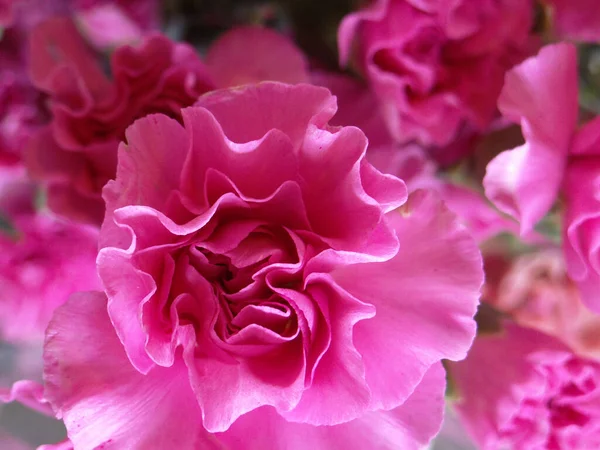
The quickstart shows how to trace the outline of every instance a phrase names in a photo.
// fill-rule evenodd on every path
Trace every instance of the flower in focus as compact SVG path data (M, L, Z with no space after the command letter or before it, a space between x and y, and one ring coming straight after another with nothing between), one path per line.
M374 0L369 7L349 15L340 24L338 39L341 63L346 64L354 52L358 67L365 75L371 88L376 94L388 126L395 139L402 142L416 140L425 145L445 146L457 137L463 126L485 130L496 113L496 101L502 87L505 72L530 54L537 44L530 33L533 23L534 2L523 0L464 0L456 2L406 0Z
M560 339L579 355L600 360L600 315L591 312L582 303L576 287L567 275L564 259L559 249L551 249L524 255L515 260L499 282L494 295L485 299L496 308L510 315L512 319L522 326L536 329Z
M49 95L53 122L33 138L28 148L27 160L30 173L48 185L48 205L54 212L89 223L100 224L104 214L104 204L101 197L101 190L105 183L115 175L118 143L123 139L125 129L137 118L153 112L161 112L175 118L180 117L180 107L192 105L197 97L212 87L204 67L192 47L182 43L175 43L160 35L148 36L139 47L123 46L114 51L111 58L111 79L104 74L97 58L87 47L70 19L58 18L46 21L36 28L31 37L31 71L34 85Z
M503 331L498 334L481 336L476 339L466 359L459 363L451 364L450 373L458 392L458 399L455 406L465 426L482 450L502 449L529 450L555 449L560 450L586 450L600 447L599 405L600 401L600 366L598 362L578 357L558 341L540 332L506 323Z
M103 189L108 210L101 231L98 268L106 293L81 293L60 309L49 328L45 351L46 396L66 425L76 449L160 446L247 449L282 448L392 448L417 449L427 444L440 428L445 384L440 359L463 359L475 333L474 315L482 279L480 254L466 231L434 195L419 191L406 198L406 188L398 178L381 174L365 160L366 138L358 128L327 126L336 109L335 99L326 89L300 84L262 83L203 95L196 106L182 110L183 125L164 115L150 115L135 122L126 132L127 144L121 144L116 178Z
M501 153L488 164L484 184L487 197L501 210L519 220L522 234L527 236L552 207L561 191L564 195L565 208L563 234L563 246L569 277L576 282L585 305L600 313L599 293L600 285L600 120L594 119L577 130L578 104L576 49L573 45L562 43L544 47L538 55L523 62L509 73L499 101L499 108L506 117L520 124L526 141L523 145ZM547 92L555 92L551 97Z

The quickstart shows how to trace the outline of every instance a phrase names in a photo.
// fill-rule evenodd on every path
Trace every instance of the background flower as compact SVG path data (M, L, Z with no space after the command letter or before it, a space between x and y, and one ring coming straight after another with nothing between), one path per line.
M496 101L501 89L505 72L530 54L535 47L535 41L530 33L533 23L533 2L517 0L489 1L465 0L456 2L400 0L376 0L364 9L353 13L344 18L338 32L340 59L343 65L349 61L353 48L358 67L365 75L371 88L377 95L391 134L399 141L406 142L415 139L422 144L443 146L455 139L461 127L466 123L482 130L488 126L496 110Z
M598 424L598 401L600 397L600 363L578 357L558 341L540 332L505 322L502 333L477 337L465 361L451 365L450 373L458 391L458 399L455 406L465 426L482 449L514 448L515 450L556 448L560 450L594 448L600 444L600 428Z

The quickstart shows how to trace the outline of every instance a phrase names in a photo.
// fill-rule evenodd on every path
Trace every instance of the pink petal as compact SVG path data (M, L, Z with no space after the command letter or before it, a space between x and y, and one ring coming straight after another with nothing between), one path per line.
M529 233L534 226L549 210L556 198L565 169L566 159L575 129L578 111L576 48L569 44L556 44L544 47L537 56L529 59L509 72L499 102L499 108L505 116L516 123L520 122L526 143L522 146L502 153L489 163L484 183L487 197L501 210L521 221L521 234Z
M291 84L308 82L307 60L300 50L296 47L292 40L272 30L259 27L244 26L232 29L225 33L212 43L206 56L206 63L210 73L218 88L235 86L256 83L263 81L278 81Z
M144 376L133 368L128 361L106 313L106 298L102 293L90 292L76 295L57 311L48 329L44 355L45 369L46 396L59 416L63 418L73 445L79 450L139 448L175 448L185 450L220 448L204 430L201 425L202 415L189 385L187 371L181 363L168 369L157 367Z
M217 434L219 440L232 449L247 450L261 450L271 448L284 448L288 450L302 450L309 448L316 450L361 450L365 449L388 450L398 449L407 450L417 450L426 446L439 429L442 423L445 384L444 371L440 364L435 364L425 375L411 396L402 406L390 411L379 411L369 412L360 418L344 424L333 426L313 426L286 421L271 408L263 407L239 418L226 433Z
M571 278L577 283L584 303L594 311L600 313L600 250L600 158L588 158L584 157L574 159L569 165L564 185L565 196L567 204L565 216L565 230L563 243L568 272Z
M374 93L367 85L352 77L332 72L318 71L312 71L311 80L313 84L326 87L337 97L338 111L329 123L333 125L346 126L356 126L364 132L369 141L369 150L375 147L391 145L394 141L387 129L383 114L379 107L378 101Z
M6 403L17 401L40 413L53 417L54 413L52 409L44 397L44 387L35 381L22 380L15 383L10 389L0 388L0 401Z
M97 5L91 8L79 11L76 15L77 23L88 40L97 48L101 50L109 50L121 45L134 43L142 37L142 31L138 25L133 21L119 5L109 3Z
M320 127L324 126L335 113L335 99L327 89L303 84L292 86L274 82L265 82L257 85L253 85L237 90L219 90L206 94L200 98L196 104L209 110L218 121L228 139L238 143L242 143L262 138L269 130L276 129L281 131L290 138L295 148L299 147L310 124Z
M374 308L353 298L334 286L330 278L326 276L312 276L307 279L308 286L306 292L316 304L315 307L322 311L330 331L330 342L327 350L318 362L310 388L304 392L300 401L292 411L279 413L288 421L305 423L313 425L334 425L346 422L360 417L367 412L370 400L370 393L365 381L364 367L361 355L352 345L343 345L353 341L353 331L356 323L373 316Z
M449 209L459 216L462 222L470 231L475 239L479 242L481 242L503 232L509 232L514 234L518 234L518 224L503 215L487 202L483 195L469 188L449 183L442 183L439 190Z
M475 243L457 220L432 193L417 191L402 208L386 215L400 240L400 249L393 259L380 263L348 265L334 270L332 275L339 285L357 298L375 305L376 317L358 323L355 327L354 342L362 356L366 372L366 379L372 393L371 408L392 409L403 403L411 394L429 367L444 358L454 360L463 359L475 333L475 324L473 320L483 279L482 262ZM381 361L387 361L389 365L382 371Z

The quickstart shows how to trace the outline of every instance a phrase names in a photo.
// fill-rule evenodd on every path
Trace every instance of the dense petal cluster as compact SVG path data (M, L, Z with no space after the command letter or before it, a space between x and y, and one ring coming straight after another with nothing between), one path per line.
M265 83L205 94L195 107L182 109L183 125L164 115L148 115L127 129L127 144L120 147L117 177L103 189L108 211L101 231L98 270L107 294L84 294L63 308L51 326L46 347L47 397L65 421L76 448L123 448L132 439L159 439L151 430L160 430L162 441L183 449L214 441L238 448L245 430L258 420L267 424L247 446L257 449L283 431L311 436L318 448L328 448L327 439L349 439L361 430L382 422L412 420L416 429L402 437L410 449L427 443L440 427L443 383L440 359L462 359L474 335L474 314L481 282L481 260L473 240L450 212L430 194L419 191L406 200L406 188L399 179L380 173L365 161L366 138L357 127L331 128L326 124L336 111L335 100L326 89L310 86ZM161 416L139 417L132 424L116 421L156 388L165 393ZM90 370L100 379L110 376L112 387L98 381L92 392L87 389ZM403 433L399 427L398 437L382 435L382 448L394 448ZM71 356L68 349L75 338L90 350ZM431 398L405 416L421 394ZM114 393L128 391L126 404ZM381 360L395 354L382 371ZM107 305L110 321L99 312ZM320 432L311 426L334 426ZM147 421L162 422L160 429Z
M600 448L600 69L600 11L595 0L363 0L359 1L111 0L0 0L0 431L0 447L39 446L37 450L332 450L411 450L457 448L468 450L589 450ZM13 428L13 401L57 424L53 436L27 422L35 437Z
M451 367L451 373L459 391L457 409L470 433L484 450L509 448L517 450L555 449L560 450L586 450L600 446L600 424L598 419L600 399L600 363L574 355L569 349L550 337L534 330L507 324L501 334L479 337L473 345L466 360Z

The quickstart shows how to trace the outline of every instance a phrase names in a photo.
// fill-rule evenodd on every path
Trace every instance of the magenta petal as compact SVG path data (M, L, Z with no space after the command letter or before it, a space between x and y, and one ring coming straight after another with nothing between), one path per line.
M189 385L187 371L181 363L168 369L156 368L146 375L142 375L131 366L115 333L106 313L106 298L102 293L91 292L76 295L57 311L49 327L44 351L46 395L59 417L63 418L71 440L77 450L112 449L174 448L188 450L220 448L201 426L201 413Z
M210 47L206 56L206 63L209 71L218 88L235 86L256 83L263 81L278 81L291 84L308 82L308 62L302 53L290 39L270 29L258 27L244 26L230 30L218 38Z
M352 420L362 416L366 412L370 402L370 393L366 383L363 363L361 354L351 346L340 344L353 341L353 331L356 323L373 316L374 310L372 306L358 301L336 287L330 278L325 276L313 275L308 280L307 294L311 296L314 306L322 311L330 329L330 343L327 350L319 361L315 371L311 387L304 392L301 400L292 411L280 413L286 420L316 425L334 425Z
M93 98L99 98L107 93L110 88L110 82L100 68L94 56L77 30L73 22L67 18L53 18L44 22L34 29L30 38L31 65L30 70L32 80L38 89L54 92L58 82L63 89L55 92L60 95L60 101L70 105L74 109L80 109L90 105ZM61 82L61 80L72 80L71 84Z
M410 395L428 369L442 359L458 360L464 358L475 334L475 323L473 319L478 303L483 276L481 258L475 243L453 214L447 210L434 194L417 191L399 211L390 212L387 216L400 241L400 248L394 259L377 264L356 264L336 269L331 273L338 284L357 298L375 305L376 317L359 322L355 327L354 342L364 361L367 381L372 393L371 408L392 409L403 403ZM387 370L382 370L381 361L387 361Z
M504 116L516 123L520 123L526 141L524 145L502 153L489 163L484 181L486 195L501 210L521 221L521 233L525 234L531 231L536 223L546 214L555 200L561 183L572 138L575 130L578 112L576 48L569 44L557 44L544 47L536 57L532 57L509 72L506 77L505 85L497 105Z

